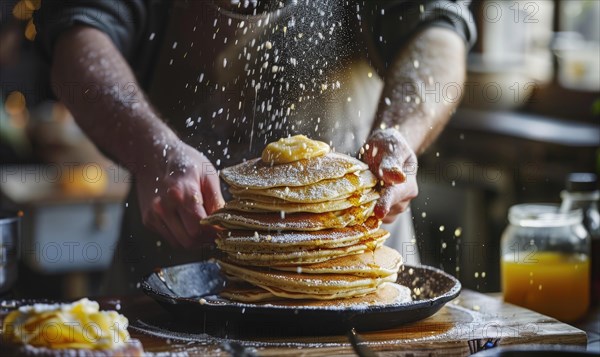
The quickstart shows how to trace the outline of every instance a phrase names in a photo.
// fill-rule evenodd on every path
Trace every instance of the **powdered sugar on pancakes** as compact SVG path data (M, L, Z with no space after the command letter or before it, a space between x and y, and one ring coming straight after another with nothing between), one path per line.
M232 262L242 265L253 266L292 266L319 263L338 257L363 253L367 251L373 251L382 245L389 236L389 232L381 229L357 244L343 247L326 249L300 250L288 252L230 252L226 251L228 259Z
M377 178L369 171L357 171L336 179L327 179L309 185L292 187L288 186L282 187L277 187L259 190L255 189L243 189L231 187L230 191L235 197L243 198L247 195L256 196L265 196L277 198L290 202L305 203L310 203L325 202L346 197L355 192L374 187L378 182Z
M315 213L320 213L343 210L354 206L358 206L376 200L380 197L376 191L372 190L366 190L359 194L354 194L349 197L340 199L323 202L309 203L292 203L283 201L279 199L272 199L271 202L262 202L256 200L257 195L250 199L238 198L226 203L225 208L235 210L251 212L265 212L282 211L288 213L304 212ZM269 201L268 197L266 200Z
M357 242L365 237L374 233L379 227L381 222L374 217L370 217L364 223L339 229L333 229L303 232L301 231L286 231L269 233L261 231L236 230L232 231L222 232L216 242L220 249L232 251L278 251L287 250L310 249L351 245Z
M318 230L344 227L363 223L374 212L375 200L365 205L358 207L353 207L341 211L321 213L296 213L288 215L276 213L260 213L240 212L224 209L217 211L201 222L204 224L218 225L230 229L243 229L273 231L288 231L292 230L301 231L313 231Z
M339 178L349 173L367 170L368 166L363 162L349 156L337 153L330 153L326 155L310 159L305 159L285 164L277 165L272 165L268 163L264 163L260 158L255 159L221 170L221 178L227 183L238 188L261 189L276 187L295 186L306 186L327 179Z

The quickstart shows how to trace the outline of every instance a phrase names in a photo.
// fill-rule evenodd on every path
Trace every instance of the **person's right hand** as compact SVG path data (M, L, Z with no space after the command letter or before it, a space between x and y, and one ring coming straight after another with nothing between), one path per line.
M207 158L201 153L180 141L176 145L165 150L165 155L159 159L138 170L135 183L144 225L159 233L174 246L189 248L197 244L210 242L214 239L216 231L212 226L200 225L200 220L223 206L224 202L221 192L217 171Z

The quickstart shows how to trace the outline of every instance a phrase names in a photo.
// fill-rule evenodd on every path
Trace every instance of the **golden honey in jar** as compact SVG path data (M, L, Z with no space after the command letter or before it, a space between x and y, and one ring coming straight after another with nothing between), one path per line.
M505 301L518 305L567 322L575 321L585 316L590 304L590 284L589 239L586 231L582 224L582 212L578 210L560 213L557 205L522 204L511 207L509 213L509 225L504 232L501 241L501 262L502 290Z

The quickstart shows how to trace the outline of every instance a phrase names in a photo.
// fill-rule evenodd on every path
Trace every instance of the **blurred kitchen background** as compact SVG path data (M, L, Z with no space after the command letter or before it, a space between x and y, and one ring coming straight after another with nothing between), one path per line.
M440 267L460 278L464 286L482 291L499 291L499 240L507 221L508 208L513 204L531 202L559 202L566 175L571 172L600 172L600 0L496 0L473 2L473 11L479 34L477 43L469 54L468 77L461 106L440 138L420 159L419 176L420 195L411 205L422 263ZM37 35L31 16L40 5L40 0L3 1L0 10L0 209L20 210L23 214L21 259L18 288L29 296L65 298L97 294L100 273L109 265L118 236L125 197L130 185L128 173L102 156L77 127L67 110L52 99L47 65L36 52L32 41Z

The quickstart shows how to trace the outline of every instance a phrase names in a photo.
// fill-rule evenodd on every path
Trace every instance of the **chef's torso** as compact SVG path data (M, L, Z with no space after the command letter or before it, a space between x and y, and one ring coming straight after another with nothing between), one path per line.
M356 8L336 0L308 1L261 1L256 8L241 1L239 5L230 0L204 0L199 1L174 1L149 92L151 101L184 141L206 154L220 168L257 156L266 144L288 134L300 133L332 143L340 152L354 153L363 143L370 129L382 83L368 65L365 47L361 42Z

